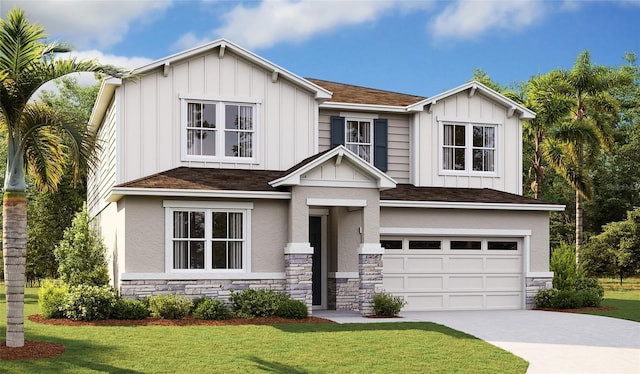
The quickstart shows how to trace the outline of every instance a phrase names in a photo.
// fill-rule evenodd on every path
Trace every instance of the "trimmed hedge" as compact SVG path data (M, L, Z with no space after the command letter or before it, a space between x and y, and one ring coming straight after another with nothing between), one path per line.
M185 297L174 294L161 294L149 297L149 308L152 316L157 318L166 319L181 319L187 316L191 310L192 306L192 302Z
M376 316L397 316L400 312L402 308L406 305L406 301L402 297L394 296L390 294L386 293L382 293L374 295L373 300L373 311Z
M230 319L232 315L229 309L225 305L222 301L211 299L198 300L197 305L192 313L195 318L206 320L223 320Z

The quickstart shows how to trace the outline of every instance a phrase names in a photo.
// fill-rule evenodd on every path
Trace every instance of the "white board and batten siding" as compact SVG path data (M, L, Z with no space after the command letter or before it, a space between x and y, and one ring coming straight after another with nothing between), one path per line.
M403 249L385 249L383 265L383 284L385 291L404 298L407 304L403 310L410 311L449 310L519 309L523 307L523 289L522 240L518 240L518 250L500 251L487 249L487 238L422 238L382 237L381 240L403 240ZM449 245L452 240L473 240L483 242L481 250L452 250ZM442 249L410 249L409 242L415 240L442 241Z
M120 127L118 157L120 170L117 184L180 166L253 169L266 170L285 170L313 154L314 148L314 127L318 105L312 93L281 77L273 83L272 73L227 50L221 59L217 50L170 64L166 78L161 68L143 75L139 80L125 81L119 89L122 113L120 119L126 126ZM256 124L255 122L256 156L252 163L184 161L182 157L182 117L180 96L201 100L213 100L232 101L235 97L239 102L256 101Z
M99 127L98 136L100 147L98 150L99 155L98 160L98 164L89 173L87 177L87 204L88 210L91 216L97 215L106 205L106 200L110 192L111 187L116 184L116 107L115 102L113 99L108 108L101 127Z
M399 183L409 183L410 151L409 128L409 122L412 116L408 114L384 113L373 113L375 114L362 113L363 118L367 118L367 116L373 116L370 118L383 118L388 120L388 169L385 173ZM318 136L319 152L329 149L331 143L330 120L330 116L338 116L342 113L336 111L320 110Z
M443 99L439 101L428 110L418 113L412 129L412 135L416 137L416 143L420 147L414 147L412 161L413 165L412 182L417 186L479 188L489 188L519 194L522 190L521 162L522 158L521 137L521 123L517 113L509 117L507 107L479 93L469 97L469 92L465 91ZM496 165L497 173L494 177L472 173L465 175L447 173L441 172L442 123L466 123L497 125L497 146Z

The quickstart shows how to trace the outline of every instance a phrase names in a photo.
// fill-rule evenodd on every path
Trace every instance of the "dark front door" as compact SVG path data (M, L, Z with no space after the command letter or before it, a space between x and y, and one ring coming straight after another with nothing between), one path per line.
M312 258L312 305L322 305L322 279L321 254L322 242L321 217L309 217L309 241L314 250Z

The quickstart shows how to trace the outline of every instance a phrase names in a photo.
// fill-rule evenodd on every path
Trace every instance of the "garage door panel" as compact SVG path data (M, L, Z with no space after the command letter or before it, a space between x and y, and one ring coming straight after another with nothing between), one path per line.
M407 277L407 281L406 288L409 290L422 290L441 291L443 288L443 277L432 277L426 276L412 275Z
M522 295L519 293L513 293L511 294L490 294L486 295L485 300L486 304L486 308L491 309L513 309L513 305L519 305L522 299Z
M502 272L511 273L520 271L521 267L521 257L495 258L487 257L485 264L485 271L490 272Z
M409 294L404 296L406 302L407 300L407 306L403 309L408 311L413 310L440 310L444 309L444 300L445 296L441 294Z
M448 294L448 308L453 309L483 309L483 294Z
M391 256L385 256L383 262L384 269L385 273L392 273L401 272L405 271L404 266L405 257Z
M429 257L415 256L411 256L407 258L405 270L409 272L439 272L443 271L444 263L444 259L440 257Z
M490 275L486 276L485 283L485 289L497 291L502 290L520 290L522 286L522 277L519 275L504 276L496 275Z
M470 276L450 276L448 280L448 290L483 290L483 275L477 275L473 276L469 275Z
M385 274L383 278L383 285L384 289L388 291L399 290L403 290L405 287L404 283L405 277L403 276L395 276L387 275Z
M452 257L454 256L448 258L447 264L446 271L451 272L462 272L477 273L483 271L483 259L480 257Z

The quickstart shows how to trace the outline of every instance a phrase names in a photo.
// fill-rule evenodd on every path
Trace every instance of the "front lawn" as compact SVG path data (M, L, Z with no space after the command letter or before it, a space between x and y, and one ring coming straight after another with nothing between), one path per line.
M600 279L600 282L603 286L605 290L604 300L601 306L608 307L613 307L617 310L587 311L583 313L587 314L591 314L630 320L640 322L640 278L629 278L624 280L621 286L618 279Z
M26 361L2 361L2 373L77 373L100 372L143 373L176 372L203 373L221 372L228 373L263 372L288 373L413 373L436 372L489 373L525 373L528 366L527 362L507 352L466 334L433 323L327 324L286 324L267 326L147 326L129 327L57 326L38 324L26 320L26 339L63 343L67 349L64 354L55 358ZM26 295L26 315L38 313L37 289L29 288ZM0 293L0 341L5 339L5 314L4 295Z

